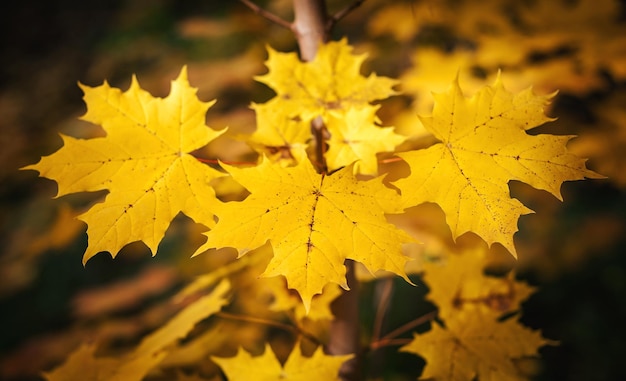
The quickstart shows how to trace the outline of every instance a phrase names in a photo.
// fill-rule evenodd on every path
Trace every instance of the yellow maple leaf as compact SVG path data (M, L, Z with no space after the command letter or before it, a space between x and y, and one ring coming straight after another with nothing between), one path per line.
M327 166L330 171L346 166L356 161L354 168L357 173L375 176L378 172L378 165L376 153L393 151L395 147L404 141L405 137L394 133L393 127L380 128L374 124L377 120L376 113L378 106L368 106L359 109L353 108L341 114L330 114L327 119L327 129L332 132L328 143L330 147L326 153Z
M247 142L259 152L268 156L278 155L278 159L293 159L292 149L300 149L306 146L312 137L310 127L310 125L297 118L287 116L281 108L276 98L262 104L253 104L253 108L256 113L256 131L248 138Z
M253 374L254 380L263 381L289 380L294 381L323 380L339 380L338 374L341 364L354 356L352 355L330 356L324 354L320 346L311 357L303 357L300 347L298 342L282 367L268 343L262 355L254 357L244 350L240 349L235 357L225 358L211 357L222 369L230 381L250 380Z
M585 160L567 152L566 144L573 136L558 136L545 134L533 136L525 132L552 119L544 115L543 109L551 96L536 96L531 89L515 94L506 91L499 76L494 85L485 87L470 98L465 98L456 79L446 93L435 94L435 104L432 117L421 117L422 123L440 142L424 150L412 151L399 154L411 167L411 175L394 183L401 189L406 207L434 201L443 209L454 238L471 231L479 235L489 244L499 242L516 256L513 240L519 216L533 212L516 199L509 196L508 180L519 180L539 189L548 191L561 200L560 187L564 181L603 177L585 167Z
M470 250L457 254L450 254L441 261L424 263L424 280L429 286L429 299L438 305L438 316L446 321L464 308L473 307L484 313L491 313L496 317L508 312L518 311L521 302L534 292L534 288L522 282L515 281L513 271L502 277L486 276L485 269L487 262L485 248L479 248L475 250Z
M201 102L196 95L197 90L189 86L186 69L184 67L177 79L173 81L170 96L156 99L140 87L135 77L126 93L105 83L95 88L81 85L88 110L82 119L102 126L107 133L106 137L84 140L62 135L64 146L52 155L42 158L40 162L23 168L38 170L40 175L57 181L59 196L77 192L109 190L105 202L97 204L79 218L88 224L89 243L83 258L84 263L100 251L109 251L114 257L125 244L142 240L154 254L172 219L181 211L196 222L209 226L214 224L212 210L217 201L214 191L208 184L211 179L221 176L220 172L201 163L188 153L204 146L225 131L215 131L205 126L205 113L214 102Z
M310 311L306 311L297 294L287 289L284 279L280 278L263 278L265 281L261 285L269 288L272 296L272 303L268 308L273 311L289 311L293 310L296 319L301 320L305 319L312 320L332 320L334 317L330 306L333 301L342 294L341 288L336 284L330 283L325 286L322 293L314 296L311 301Z
M145 337L135 349L119 357L95 357L96 344L85 344L69 356L65 363L52 371L44 374L47 381L140 381L167 356L169 352L165 349L187 335L198 322L219 311L227 302L227 295L230 290L229 281L223 280L208 294L198 299L179 312L177 315L156 331Z
M301 152L301 159L296 166L284 168L273 164L264 158L258 166L249 168L239 168L223 165L233 178L252 193L243 201L225 203L214 210L220 221L207 234L208 240L195 254L216 247L236 247L241 255L270 241L274 254L263 275L268 277L282 275L286 276L288 287L298 291L308 312L313 295L320 293L325 285L331 282L336 283L347 289L344 262L346 258L361 262L372 272L382 268L407 278L403 268L407 258L401 254L401 243L413 241L411 237L385 220L384 213L400 213L400 199L396 191L384 186L380 177L366 181L357 181L350 166L342 169L329 176L317 173L308 159Z
M466 381L475 379L477 376L484 380L519 381L528 379L518 371L513 360L528 356L536 356L538 348L547 343L539 333L528 329L511 319L501 323L478 316L474 319L459 322L446 329L442 328L435 324L430 332L422 335L416 335L411 343L399 350L415 353L425 358L427 364L421 377L450 381Z
M371 74L367 77L360 75L360 68L367 55L354 55L345 38L339 41L332 41L320 46L314 60L307 62L301 62L296 53L280 53L268 47L268 58L266 65L270 72L255 79L267 85L277 93L277 100L281 109L290 117L299 116L303 121L308 122L319 116L323 116L334 110L347 110L354 107L360 108L367 105L372 101L386 98L396 93L391 87L397 84L396 80Z
M520 381L528 378L517 369L514 360L524 357L537 357L538 348L549 343L539 332L526 328L512 318L499 323L495 317L471 311L458 313L445 322L446 328L433 324L432 329L424 334L416 334L410 343L399 350L417 354L427 361L421 378L451 381L469 381L477 378L481 380Z

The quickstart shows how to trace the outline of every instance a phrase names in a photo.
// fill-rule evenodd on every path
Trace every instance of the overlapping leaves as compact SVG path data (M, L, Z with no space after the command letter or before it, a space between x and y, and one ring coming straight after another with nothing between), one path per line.
M395 147L404 141L405 137L394 133L392 127L380 128L375 114L378 108L370 103L396 94L392 87L397 84L396 80L371 74L367 77L360 75L360 68L366 56L353 54L345 39L320 46L315 59L309 62L301 62L296 53L280 53L268 47L269 57L266 64L270 72L255 79L272 88L278 94L264 105L256 105L258 130L252 137L252 143L260 152L267 153L269 147L273 150L282 149L286 157L292 157L292 146L299 144L306 145L313 140L310 130L311 121L319 117L324 125L324 139L328 142L315 142L330 145L325 159L330 171L349 165L356 161L354 169L357 173L376 175L378 170L376 153L393 151Z
M278 96L265 104L256 106L258 129L249 142L261 152L286 156L292 161L286 165L264 155L256 166L244 167L221 164L228 174L251 193L243 201L219 202L209 182L223 174L206 166L189 154L221 134L204 126L204 115L211 104L198 101L183 69L167 99L153 98L134 81L125 93L106 84L96 88L83 87L88 108L84 119L103 126L108 136L84 141L64 136L65 147L29 168L59 182L59 195L85 191L109 190L108 198L80 217L88 224L89 243L84 261L102 250L116 254L127 242L142 241L154 252L173 217L180 212L211 228L197 254L209 248L235 247L241 256L269 242L273 252L263 276L285 276L288 287L297 290L308 314L313 296L337 284L347 289L344 264L347 258L364 264L371 272L386 270L406 278L402 245L414 239L387 221L384 215L401 213L404 208L431 201L442 206L454 237L473 231L490 244L499 242L515 255L513 239L519 217L532 211L509 195L508 181L519 180L560 197L560 186L564 181L600 177L565 148L571 136L529 135L527 131L550 120L542 111L550 97L534 95L530 90L515 94L506 91L499 80L467 100L456 80L448 92L436 96L432 117L421 118L424 125L440 142L427 149L398 154L409 164L410 176L395 182L402 194L384 185L382 176L362 181L359 174L378 175L377 153L393 151L404 139L389 128L381 128L372 101L392 96L395 80L358 73L364 56L354 55L345 40L322 45L315 60L303 64L294 53L279 53L269 48L268 74L257 78L275 90ZM420 353L430 363L425 375L447 379L500 378L513 374L512 358L535 354L543 338L510 320L500 323L494 315L453 310L448 301L471 289L453 281L433 292L446 325L416 339L403 350ZM256 359L241 351L232 359L214 359L233 380L250 374L243 365L255 365L270 378L285 377L300 379L319 371L319 377L334 378L340 365L351 356L330 358L318 351L308 360L295 351L282 368L268 346L264 355ZM195 308L183 320L184 330L153 337L124 360L94 359L93 347L84 347L70 360L73 373L83 361L92 361L96 370L120 365L140 370L142 375L162 360L162 348L187 333L200 317ZM328 165L317 171L304 150L314 139L310 123L321 120L323 126L315 144ZM292 309L292 299L277 298L275 308ZM210 303L212 314L226 302L221 296ZM454 368L441 354L458 360L462 367ZM105 370L103 374L115 378L115 371ZM493 353L493 358L485 359L482 353Z
M253 356L244 350L240 349L235 357L229 358L222 358L212 357L213 361L217 363L231 381L240 381L249 380L253 373L255 380L264 381L282 380L301 381L314 379L325 380L339 380L338 373L342 363L353 357L353 355L333 356L325 355L319 347L310 358L303 356L297 343L285 364L281 365L270 346L266 345L264 353L259 356Z
M303 157L296 166L284 168L265 159L258 166L245 168L223 165L232 176L251 193L244 201L224 203L215 211L219 218L217 225L206 234L208 238L206 244L198 249L198 253L213 247L236 247L241 255L270 241L275 254L264 272L265 276L285 275L290 288L298 290L308 311L313 295L320 293L325 285L331 282L338 284L347 289L344 262L346 258L363 263L372 272L381 269L393 272L406 278L404 267L407 258L402 255L401 244L413 240L408 235L385 220L384 213L400 213L400 198L396 191L384 186L381 177L362 182L356 179L351 167L344 168L329 176L317 173L307 158Z

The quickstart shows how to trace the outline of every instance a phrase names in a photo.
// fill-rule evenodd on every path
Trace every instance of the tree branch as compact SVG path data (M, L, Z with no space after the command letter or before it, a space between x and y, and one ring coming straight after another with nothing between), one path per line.
M310 61L314 59L319 45L326 42L329 36L325 27L327 23L328 17L325 0L293 0L295 17L292 28L298 41L300 49L300 56L303 61Z
M370 343L370 349L376 349L394 342L396 337L401 334L409 330L427 322L434 320L437 315L437 311L432 311L397 328L383 337L379 340Z
M356 0L351 4L334 15L328 18L325 27L327 33L330 33L333 27L342 19L355 9L357 8L365 2L365 0Z
M293 31L293 25L285 20L274 14L260 7L256 4L249 0L240 0L240 2L244 4L254 12L259 15L276 24Z

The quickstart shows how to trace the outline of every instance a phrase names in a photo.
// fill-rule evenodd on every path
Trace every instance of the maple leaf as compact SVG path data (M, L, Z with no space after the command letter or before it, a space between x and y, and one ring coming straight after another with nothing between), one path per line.
M287 289L283 278L264 278L263 286L269 287L272 295L272 303L268 308L273 311L292 311L297 320L309 319L307 320L332 320L334 317L330 306L333 301L342 294L341 289L337 284L331 283L325 286L322 293L314 296L311 301L310 311L306 311L297 294Z
M530 294L534 292L534 288L522 282L515 281L513 271L502 277L487 276L485 272L486 260L486 248L478 248L478 250L469 250L459 254L450 254L441 261L437 262L428 262L424 264L425 269L424 280L429 286L429 299L438 306L438 316L446 321L465 308L474 307L484 313L491 313L495 316L500 316L505 313L520 309L520 305Z
M424 334L416 334L410 343L400 348L400 351L415 353L424 358L427 362L421 377L450 381L465 381L479 378L480 380L519 381L527 379L516 368L514 360L524 357L537 356L538 348L548 343L539 332L527 329L512 318L499 323L493 316L471 312L457 313L453 318L446 321L446 329L434 323L432 329Z
M177 315L156 331L145 337L137 347L129 353L119 357L95 357L96 345L92 344L83 345L68 357L64 364L43 376L49 381L140 381L168 355L166 348L187 335L198 322L219 311L227 302L226 294L230 291L230 283L224 280L215 287L212 292L198 299L178 313Z
M264 352L261 356L252 357L248 352L240 349L235 357L225 358L211 357L222 369L230 381L249 380L253 373L255 380L262 381L289 380L293 381L324 380L339 380L338 375L339 369L342 363L353 357L353 355L330 356L324 354L320 346L311 357L304 357L297 342L283 367L270 347L267 343Z
M360 68L367 55L354 55L345 38L339 41L333 41L320 45L317 54L313 60L308 62L301 62L296 53L280 53L268 47L268 58L266 65L270 71L266 74L254 78L267 85L277 93L277 101L281 109L290 117L299 116L304 122L309 122L318 116L323 116L334 110L347 110L354 107L359 108L367 105L372 101L386 98L396 93L391 87L397 84L396 80L371 74L367 77L360 75Z
M257 128L253 134L248 138L247 142L259 152L268 155L279 154L279 159L289 159L293 158L292 149L301 149L306 146L308 142L312 137L310 129L310 125L299 119L286 116L275 98L265 103L252 105L256 115L256 124Z
M585 160L567 152L566 144L573 136L558 136L545 134L533 136L525 132L552 119L545 116L543 109L551 96L537 96L529 89L515 95L505 90L499 76L494 85L485 87L469 99L464 97L457 79L446 93L435 94L435 104L432 116L420 118L426 129L442 142L425 149L397 154L411 166L411 175L394 183L401 189L406 208L426 202L435 202L443 209L454 238L471 231L479 235L490 245L495 242L499 242L516 256L513 240L519 216L533 212L516 199L509 197L508 180L519 180L539 189L548 191L561 200L560 187L564 181L603 177L585 167Z
M405 140L404 136L393 133L393 127L382 128L374 125L377 120L376 113L378 106L369 106L358 109L353 108L340 115L332 114L327 117L327 127L331 134L329 141L329 148L326 154L326 158L329 171L346 166L356 161L354 168L357 173L369 175L377 175L378 165L376 153L391 151Z
M214 224L212 209L218 202L208 182L223 174L201 163L188 153L204 146L225 131L215 131L205 126L205 113L214 102L201 102L196 95L197 90L189 86L186 69L184 67L172 85L170 96L163 98L155 98L141 88L134 76L128 90L124 92L105 83L95 89L81 84L88 110L82 119L102 126L107 133L107 137L83 140L62 135L64 146L52 155L42 158L39 163L25 167L39 171L40 175L55 180L58 184L58 196L79 192L110 190L104 202L97 204L78 218L87 223L89 240L83 259L84 263L100 251L109 251L114 257L125 244L142 240L154 254L171 221L180 211L195 221L210 227Z
M350 165L329 176L318 174L303 152L297 166L284 168L273 164L265 158L257 167L241 168L222 165L234 178L251 193L244 201L224 203L214 211L220 220L207 234L208 241L197 250L196 254L215 247L233 247L239 250L240 256L270 241L275 253L262 276L285 275L289 287L298 291L308 312L313 295L320 293L326 284L333 282L347 289L344 262L346 258L361 262L372 272L381 269L393 272L406 278L404 267L407 258L401 254L401 243L413 241L411 237L385 220L384 213L399 213L400 196L393 190L384 186L381 178L358 182Z

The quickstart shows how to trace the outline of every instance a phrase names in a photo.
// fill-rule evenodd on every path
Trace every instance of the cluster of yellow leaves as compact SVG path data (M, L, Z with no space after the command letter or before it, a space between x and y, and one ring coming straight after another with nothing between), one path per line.
M317 118L321 118L330 137L328 142L329 148L325 158L330 172L356 162L354 169L357 173L376 175L378 170L376 153L393 151L395 147L404 141L405 137L394 133L392 127L380 128L376 114L378 107L369 103L397 94L391 87L397 84L396 80L371 74L367 77L360 75L360 68L366 56L354 54L346 39L320 46L316 57L311 62L301 62L296 53L280 53L268 47L269 58L266 63L269 73L255 78L272 88L277 94L268 103L253 106L257 113L257 129L250 141L264 153L271 153L280 148L287 149L286 158L293 157L292 147L308 146L312 139L310 123Z
M532 85L542 92L562 91L581 95L608 88L611 80L619 81L626 78L626 25L620 17L623 7L618 0L582 0L578 1L558 0L548 2L536 1L492 0L477 3L464 0L434 0L418 2L377 2L368 24L368 31L372 36L389 35L402 42L400 59L405 59L407 46L411 47L410 57L412 64L400 77L403 92L414 98L413 112L425 112L432 107L431 91L443 91L452 76L459 73L466 90L472 93L493 80L501 68L507 75L509 88L517 92ZM401 132L410 127L401 117L390 120Z
M325 285L331 282L338 284L347 289L344 262L347 257L362 263L372 272L381 269L388 270L406 278L404 267L407 258L402 255L401 244L413 240L408 235L385 220L384 213L401 213L400 198L395 191L384 186L380 177L363 182L356 179L351 166L342 169L329 176L317 173L307 158L303 157L297 165L285 168L265 159L258 165L250 168L240 168L224 165L226 170L251 193L244 201L225 203L214 210L220 219L214 228L207 232L207 243L198 249L197 254L211 247L236 247L241 255L270 241L275 253L263 276L285 275L289 287L298 291L308 311L313 295L320 293Z
M44 375L48 381L114 381L140 381L152 370L156 368L168 355L168 348L187 335L198 322L219 311L228 301L226 296L231 288L228 281L223 281L216 286L212 292L198 299L184 309L167 323L151 334L145 337L139 345L132 351L120 357L96 357L97 344L84 344L70 356L63 365Z
M418 354L428 362L421 377L442 380L469 380L477 378L488 380L526 380L528 376L517 366L517 361L524 358L536 358L538 347L551 343L541 337L541 333L526 328L512 317L500 322L501 315L519 310L521 304L534 290L526 284L515 281L513 272L501 277L485 276L485 268L489 263L485 248L481 247L477 250L467 250L459 254L451 254L440 262L426 264L424 278L430 289L430 299L437 304L439 317L444 321L444 326L433 324L432 329L424 334L415 334L414 339L399 350Z
M374 14L367 28L372 35L390 34L402 41L410 41L429 27L444 26L454 37L473 42L473 50L466 51L471 59L462 69L478 66L487 70L488 74L495 74L496 68L506 68L507 72L522 82L522 88L534 83L543 86L577 92L585 92L603 85L599 70L606 70L616 79L623 79L626 74L624 67L626 55L624 35L625 25L619 18L621 4L611 0L583 0L577 1L557 0L549 2L522 2L511 0L489 0L478 5L470 1L435 0L426 2L392 3L381 2L381 9ZM431 61L426 69L447 65L443 56L439 59ZM548 56L544 61L534 62L528 58L537 53ZM463 46L459 46L453 53L462 52Z
M267 277L284 276L289 288L296 290L302 300L303 313L281 284L266 284L275 297L273 310L294 310L299 319L314 310L316 318L330 319L329 303L338 295L340 286L347 290L344 262L349 259L362 263L372 273L383 269L407 279L402 245L416 240L385 219L387 214L401 214L405 208L434 201L442 208L454 237L473 231L489 244L500 243L515 255L513 239L519 217L532 211L509 195L508 181L519 180L559 197L563 181L600 177L565 148L571 136L529 135L527 131L550 120L543 110L551 96L536 96L530 89L515 95L505 90L500 79L466 99L456 80L446 93L436 94L432 117L421 117L424 128L440 141L427 149L398 153L411 170L409 176L393 182L400 192L385 185L381 176L364 180L359 176L378 174L377 152L393 151L405 138L379 126L373 101L393 95L394 80L373 75L364 78L359 72L364 56L353 54L345 39L321 46L315 60L302 63L294 53L279 53L269 48L268 74L257 78L278 93L267 103L253 106L257 114L257 131L251 136L251 145L264 154L257 165L246 167L220 164L227 174L250 193L243 201L219 202L210 181L225 175L202 163L190 154L222 134L204 126L204 116L211 104L199 101L184 68L166 99L154 98L139 87L135 79L126 93L105 84L96 88L82 86L89 109L83 118L104 127L107 137L84 140L64 137L65 147L29 168L59 182L59 195L108 189L107 199L79 217L88 224L89 243L84 261L103 250L115 254L129 242L143 241L154 253L172 219L181 212L211 229L196 255L212 248L237 248L239 261L251 250L271 246L272 252L261 275ZM481 267L472 262L450 265L433 293L447 328L436 327L426 336L419 336L403 350L422 353L430 364L425 375L456 379L488 378L505 379L515 372L511 358L532 355L544 340L510 320L498 324L497 315L468 300L486 301L493 292L491 282L482 280ZM166 346L187 334L196 322L222 308L225 289L203 307L189 307L170 325L148 337L136 350L121 359L94 358L94 346L85 346L62 367L47 376L50 380L65 378L87 363L97 379L138 379L164 360ZM233 380L250 372L244 365L261 367L268 377L309 378L314 369L327 379L336 376L339 365L351 356L329 357L318 351L307 361L295 350L282 368L268 346L258 359L241 350L234 359L213 358ZM329 171L317 171L305 152L312 140L311 123L322 120L324 144L330 146L324 155ZM233 265L199 280L194 287L201 288L241 269ZM442 354L461 356L462 367L451 367L448 360L437 358ZM492 359L481 358L480 352L496 353L499 348L507 348ZM496 312L518 307L519 297ZM482 257L466 255L470 260Z
M353 355L333 356L325 355L319 347L311 357L304 357L297 343L285 364L281 365L270 346L266 345L265 351L262 355L254 357L244 350L240 349L235 357L229 358L222 358L212 357L212 360L220 366L230 381L243 381L250 380L253 374L255 380L264 381L284 380L303 381L315 379L320 380L338 380L339 367L346 361L353 357Z

